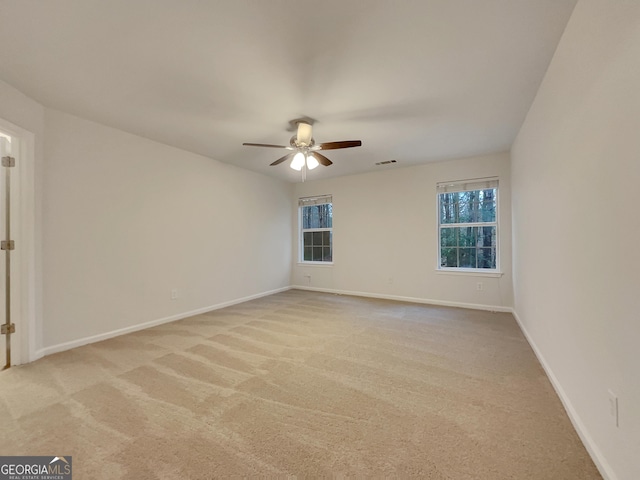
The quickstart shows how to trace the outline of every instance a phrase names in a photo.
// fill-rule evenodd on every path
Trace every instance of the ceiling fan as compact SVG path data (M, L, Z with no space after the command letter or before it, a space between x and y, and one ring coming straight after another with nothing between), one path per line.
M321 151L357 147L362 145L361 140L354 140L322 143L317 145L312 136L312 120L306 118L291 121L291 125L296 125L297 131L296 135L291 137L289 146L255 143L243 143L244 146L251 146L288 149L291 152L270 164L271 167L292 159L290 166L292 169L300 171L305 167L310 170L315 168L319 165L330 166L333 162L319 152Z

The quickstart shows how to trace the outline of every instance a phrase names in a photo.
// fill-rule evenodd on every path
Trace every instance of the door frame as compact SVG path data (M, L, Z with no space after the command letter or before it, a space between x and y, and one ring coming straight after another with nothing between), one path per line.
M12 171L12 175L18 176L17 206L13 213L17 217L12 232L12 236L15 241L17 255L13 255L11 260L12 268L12 278L14 272L17 281L12 281L12 287L16 295L12 297L18 302L20 315L20 319L12 318L17 328L21 329L19 338L20 344L19 358L12 358L12 364L17 365L30 362L42 357L43 353L42 349L38 349L37 335L42 329L36 311L36 280L35 203L35 135L31 132L0 118L0 130L12 137L12 144L15 138L18 143L19 158L16 158L16 165Z

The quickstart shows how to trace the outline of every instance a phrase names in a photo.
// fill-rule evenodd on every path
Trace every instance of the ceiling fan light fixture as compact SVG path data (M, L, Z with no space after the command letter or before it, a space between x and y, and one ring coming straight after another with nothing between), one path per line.
M314 154L309 153L306 158L306 162L307 168L311 170L316 168L319 164L318 160L312 155Z
M291 168L295 170L300 171L303 167L305 164L305 157L303 153L301 152L297 152L299 153L296 153L290 165Z

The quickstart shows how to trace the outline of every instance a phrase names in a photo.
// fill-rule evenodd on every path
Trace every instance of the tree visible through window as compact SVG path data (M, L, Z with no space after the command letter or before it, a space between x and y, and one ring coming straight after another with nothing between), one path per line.
M473 181L438 184L439 232L439 268L444 269L497 269L498 259L498 239L497 204L498 184L497 180L477 180Z
M302 198L299 200L300 220L300 238L301 256L300 260L304 262L332 262L333 258L332 245L332 217L333 213L332 202L332 196L326 196L319 197L312 197Z

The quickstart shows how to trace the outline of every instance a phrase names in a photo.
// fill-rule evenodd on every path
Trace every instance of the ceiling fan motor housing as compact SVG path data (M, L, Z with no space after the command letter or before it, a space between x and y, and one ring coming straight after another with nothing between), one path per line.
M313 147L315 144L315 140L311 137L309 144L305 145L303 143L299 142L297 136L295 135L291 137L290 141L290 145L293 147L298 149L307 148Z
M306 122L300 121L297 125L296 146L311 146L311 142L313 141L312 136L312 125Z

